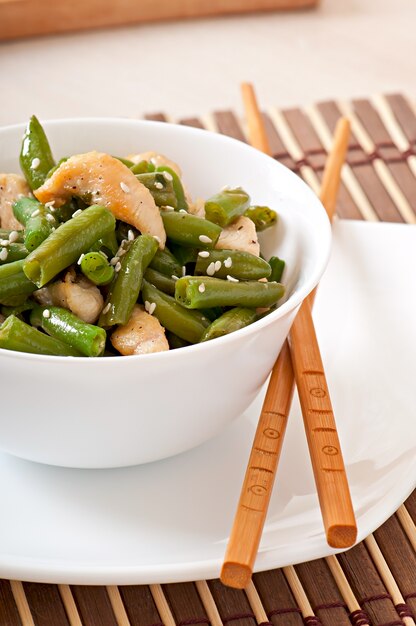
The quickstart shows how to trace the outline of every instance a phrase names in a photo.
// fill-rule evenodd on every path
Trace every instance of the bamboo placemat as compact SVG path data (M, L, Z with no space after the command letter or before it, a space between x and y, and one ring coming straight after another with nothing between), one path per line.
M245 626L352 626L416 626L416 490L393 516L367 539L346 553L298 565L255 574L249 588L243 591L227 589L217 580L162 585L105 587L45 584L0 580L0 626L187 626L199 624ZM393 222L416 223L416 114L412 103L401 95L390 95L367 100L357 100L347 103L323 102L308 110L294 109L282 111L273 106L264 114L274 157L300 174L317 192L333 128L342 111L351 115L353 129L337 211L340 218ZM219 111L205 117L168 121L216 130L245 141L244 127L232 111ZM168 120L164 114L147 115L151 119Z

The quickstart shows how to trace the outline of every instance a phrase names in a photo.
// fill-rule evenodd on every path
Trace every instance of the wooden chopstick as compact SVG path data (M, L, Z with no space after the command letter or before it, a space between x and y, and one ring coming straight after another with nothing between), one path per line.
M299 393L303 395L302 411L312 411L313 419L305 419L305 423L314 471L328 542L335 547L348 547L355 542L357 530L333 415L326 383L310 312L315 293L311 293L300 310L291 337L291 347L286 340L273 368L265 399L259 419L221 572L221 581L226 585L237 588L245 588L250 580L262 533L281 451L294 389L295 374L292 363L293 358L299 383ZM349 136L349 121L344 118L338 122L335 133L333 147L327 161L320 196L330 218L334 215L342 165L345 159ZM270 154L267 138L253 87L245 82L242 86L242 94L248 123L250 143L259 149ZM308 349L304 350L297 345L303 340ZM321 466L322 456L326 462ZM324 425L320 424L324 415ZM326 413L314 413L322 410ZM322 453L324 447L327 454Z

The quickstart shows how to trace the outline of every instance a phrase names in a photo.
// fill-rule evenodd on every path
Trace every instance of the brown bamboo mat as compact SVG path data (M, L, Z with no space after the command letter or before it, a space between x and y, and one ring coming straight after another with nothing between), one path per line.
M267 625L274 626L366 626L416 626L416 490L389 520L362 543L343 554L298 565L255 574L251 585L244 592L226 588L217 580L163 585L106 587L54 585L0 580L0 626L187 626L199 624L245 626ZM274 156L299 174L317 191L332 133L340 113L347 111L352 115L353 129L337 211L340 218L416 223L416 114L412 103L401 95L391 95L370 100L358 100L348 103L323 102L308 110L292 109L282 111L273 106L264 114ZM210 128L245 141L244 127L232 111L219 111L207 117L177 120L182 124ZM146 116L152 119L167 120L164 114Z

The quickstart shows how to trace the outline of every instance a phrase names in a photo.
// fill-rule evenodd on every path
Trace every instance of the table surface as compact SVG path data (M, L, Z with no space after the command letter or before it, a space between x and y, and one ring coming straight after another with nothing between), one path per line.
M415 92L414 76L416 4L413 0L322 0L319 10L282 14L261 14L133 26L90 32L15 41L0 44L0 62L3 98L0 110L0 125L25 121L33 112L42 118L51 118L88 115L134 117L150 111L167 110L174 116L202 114L219 107L241 111L238 83L244 80L254 81L262 102L283 107L303 105L328 98L353 98L379 92L403 92L414 98Z

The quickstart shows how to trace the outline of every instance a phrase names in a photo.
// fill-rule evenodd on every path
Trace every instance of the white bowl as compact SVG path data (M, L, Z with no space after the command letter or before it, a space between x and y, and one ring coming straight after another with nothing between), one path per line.
M324 210L316 196L297 176L271 158L240 142L221 135L177 125L121 119L68 119L44 123L55 157L96 150L121 155L152 150L166 154L181 166L185 182L193 197L208 197L225 185L241 186L249 192L254 203L271 206L281 215L278 226L264 232L260 244L267 259L272 253L286 259L285 281L288 296L277 310L249 327L213 341L168 352L137 356L95 359L55 357L19 353L0 349L0 367L2 386L2 409L0 413L0 449L23 458L53 465L88 468L100 468L134 465L169 457L196 446L216 435L249 406L265 381L287 335L300 303L317 284L328 261L330 246L330 226ZM0 128L0 171L19 172L18 155L24 126Z

